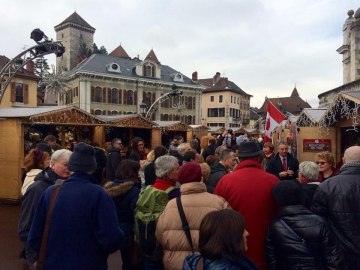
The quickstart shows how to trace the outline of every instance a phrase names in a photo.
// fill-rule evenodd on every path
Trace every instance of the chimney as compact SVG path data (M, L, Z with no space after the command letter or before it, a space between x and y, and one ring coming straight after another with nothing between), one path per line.
M31 60L27 62L26 65L26 70L27 70L32 73L34 73L34 62Z
M198 81L198 75L197 71L196 71L192 73L192 80L194 81Z
M220 79L220 72L216 72L216 73L213 78L213 85L215 85Z
M77 65L81 63L81 62L87 58L86 56L82 55L78 55L77 58Z

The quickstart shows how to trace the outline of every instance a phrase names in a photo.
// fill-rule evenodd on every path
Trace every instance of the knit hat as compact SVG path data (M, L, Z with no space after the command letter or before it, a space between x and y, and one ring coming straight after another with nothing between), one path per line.
M97 166L95 158L95 151L93 147L82 142L79 143L74 146L74 151L70 157L67 166L68 169L73 172L89 172L95 170L96 170Z
M50 154L51 156L52 154L52 149L50 145L46 143L42 142L41 142L37 144L35 148L38 149L39 149L43 152L46 152Z
M189 162L181 166L178 175L178 181L181 185L182 184L193 182L200 182L202 178L202 174L200 165L198 163L194 162Z
M302 196L301 191L297 184L292 181L288 180L282 180L273 187L272 192L273 195L275 200L279 206L284 207L282 206L297 205L302 205Z

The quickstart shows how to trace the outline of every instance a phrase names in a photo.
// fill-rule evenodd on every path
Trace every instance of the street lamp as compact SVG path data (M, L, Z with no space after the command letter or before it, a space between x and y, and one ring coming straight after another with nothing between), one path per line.
M147 104L142 100L142 103L138 106L140 106L140 112L143 117L146 113L147 108Z

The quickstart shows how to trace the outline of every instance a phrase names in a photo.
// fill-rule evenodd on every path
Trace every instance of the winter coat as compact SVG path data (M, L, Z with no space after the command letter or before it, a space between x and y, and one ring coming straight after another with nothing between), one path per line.
M292 205L281 208L278 217L272 221L268 227L265 244L265 251L269 270L291 270L302 269L306 270L327 269L326 266L330 266L339 269L344 269L344 256L326 220L320 216L316 215L301 205ZM296 240L295 236L277 219L280 218L300 237L305 240L308 245L317 253L320 258L316 259L309 251L306 247Z
M289 168L294 172L294 176L289 176L289 175L284 178L280 178L280 177L279 173L284 171L282 163L282 156L281 158L278 152L273 159L269 160L267 160L266 166L266 170L267 172L272 174L279 178L281 180L291 180L297 178L298 178L299 163L297 159L293 157L288 153L287 156L287 168Z
M117 211L117 217L119 226L123 231L127 237L134 234L134 212L136 208L136 204L138 199L141 187L141 183L136 179L131 178L129 179L124 179L118 180L118 179L113 182L109 182L104 186L105 190L113 200L115 204Z
M206 148L205 148L202 154L203 157L205 162L206 162L206 158L210 155L215 155L215 151L216 147L215 145L210 145Z
M176 202L176 200L170 200L164 211L157 222L156 235L157 240L162 244L164 250L163 263L166 269L176 270L177 269L182 269L183 262L187 255L191 254L192 252L184 231L182 228L182 224ZM184 184L180 187L181 196L181 200L185 215L190 228L194 250L197 252L198 250L199 230L202 219L207 213L218 210L226 209L230 208L229 204L222 198L208 193L204 183L196 182Z
M249 233L247 240L248 249L244 254L262 269L266 269L266 262L264 248L264 244L267 226L277 215L278 208L272 194L272 189L279 181L277 177L262 170L258 161L251 159L247 159L238 164L234 172L225 175L215 188L214 194L221 196L230 204L232 208L242 214L246 221L246 229Z
M96 147L94 147L95 151L95 158L97 166L97 167L93 175L94 178L100 183L101 183L102 177L103 169L106 165L106 156L104 150L100 148Z
M359 194L360 188L360 163L345 163L341 168L339 174L332 177L320 184L314 196L311 209L315 213L322 216L328 220L333 231L342 249L346 253L348 257L352 257L360 266L360 198Z
M224 166L220 163L217 161L210 166L211 171L209 177L209 178L206 184L214 188L215 188L218 183L223 176L227 174L228 174L228 172Z
M244 255L237 259L239 260L237 262L233 262L225 259L211 260L208 259L203 257L203 269L206 270L218 270L222 269L231 270L255 270L259 269L251 260ZM192 254L188 256L187 256L184 262L183 268L181 269L186 270L196 270L197 264L202 255Z
M30 185L34 183L34 180L37 174L38 174L43 170L39 169L31 169L30 171L26 173L26 178L25 176L24 182L21 189L21 194L23 195L25 194L27 189Z
M48 167L42 171L35 176L33 184L29 186L26 192L23 197L22 202L22 207L18 227L18 233L21 241L27 241L28 236L35 212L38 202L41 196L49 186L53 185L56 181L56 180L61 178L49 167Z
M124 234L118 225L116 210L115 206L112 200L105 191L91 175L81 172L76 172L71 175L63 184L55 201L52 215L47 248L45 259L45 269L70 269L103 270L108 269L107 263L108 255L124 247L125 238ZM31 249L39 252L45 224L46 217L54 187L54 185L45 191L39 201L29 235L28 242Z
M119 164L122 160L121 154L120 151L113 146L111 145L107 150L108 154L106 158L106 179L109 181L113 181L115 180L115 176L116 170Z
M151 162L151 163L147 165L144 171L145 181L145 186L152 185L155 183L156 178L156 174L155 169L154 162Z

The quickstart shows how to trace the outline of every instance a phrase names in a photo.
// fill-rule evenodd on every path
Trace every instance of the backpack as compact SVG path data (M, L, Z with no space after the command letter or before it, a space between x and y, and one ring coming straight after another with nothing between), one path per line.
M168 195L175 187L171 187L164 191L154 188L151 186L147 186L144 190L140 192L138 201L137 202L137 207L135 211L135 240L138 244L141 250L142 256L152 261L161 261L163 252L162 247L157 241L155 236L156 224L160 216L164 210L169 200Z

